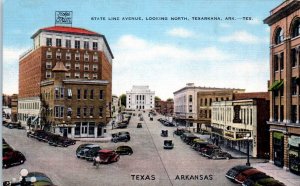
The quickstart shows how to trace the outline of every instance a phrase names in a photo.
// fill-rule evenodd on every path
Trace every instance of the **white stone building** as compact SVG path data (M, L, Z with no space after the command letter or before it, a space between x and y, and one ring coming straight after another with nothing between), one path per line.
M150 86L133 86L131 91L126 91L126 109L143 110L149 110L154 109L154 104L155 92L150 90L149 87Z

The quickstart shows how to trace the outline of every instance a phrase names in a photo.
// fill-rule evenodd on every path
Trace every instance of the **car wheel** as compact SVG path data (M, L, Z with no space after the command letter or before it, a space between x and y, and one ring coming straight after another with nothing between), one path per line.
M128 152L129 157L131 154L132 156L132 152Z
M6 164L3 164L3 168L7 169L8 168L8 164L4 163Z
M229 160L231 158L228 156L227 155L226 160Z
M212 156L212 159L216 160L214 159L218 158L216 156Z
M115 143L119 142L117 140L113 140L114 144Z

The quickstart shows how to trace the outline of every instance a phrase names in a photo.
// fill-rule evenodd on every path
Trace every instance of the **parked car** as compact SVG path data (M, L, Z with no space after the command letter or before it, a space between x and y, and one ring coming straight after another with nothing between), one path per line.
M133 152L132 148L128 146L120 146L114 151L117 153L121 155L131 155Z
M92 149L98 149L98 151L101 149L99 145L95 144L91 144L89 145L88 145L81 149L79 151L76 155L78 158L81 158L85 159L88 152ZM90 155L92 155L91 153Z
M208 158L215 159L228 159L226 160L232 159L232 158L231 154L228 153L223 151L220 149L214 149L211 151L207 151L208 157Z
M120 159L120 155L114 151L112 150L107 149L103 149L99 151L100 163L109 163L116 162Z
M235 180L236 182L241 184L242 183L250 176L257 174L261 174L262 172L254 168L250 169L248 169L239 173L235 178Z
M189 133L191 132L187 130L182 128L177 128L174 132L175 135L180 136L184 133Z
M191 133L184 133L181 135L181 139L186 143L189 144L195 139L200 138Z
M120 122L122 123L117 123L115 127L113 128L127 128L128 124L124 122Z
M262 178L257 180L253 183L252 181L253 180L249 179L245 180L242 184L244 186L284 186L286 185L282 183L277 180L273 179L275 178L269 177L264 177L266 178ZM250 181L248 180L252 180Z
M235 179L238 174L246 170L251 169L252 169L252 167L244 165L238 165L236 166L235 166L228 170L225 176L227 178L231 181L234 182L236 182Z
M198 151L202 148L208 145L209 144L206 140L198 138L197 138L193 140L191 144L191 146L194 150Z
M168 137L168 130L162 130L161 132L161 136L164 137Z
M125 142L129 141L128 136L123 134L121 135L119 135L112 138L111 141L115 143L120 142Z
M270 178L272 178L264 173L260 173L262 174L256 174L252 176L250 176L241 184L244 186L254 186L256 181L263 179Z
M79 159L81 157L79 156L81 151L87 146L92 145L94 145L89 143L87 144L82 144L77 147L76 151L76 155Z
M10 129L14 129L15 128L20 129L24 129L24 126L23 128L20 122L8 122L7 127Z
M137 126L137 128L142 128L142 123L138 123Z
M8 151L5 153L3 153L3 159L2 164L3 162L3 168L7 168L12 166L22 164L24 163L26 159L24 155L21 152L17 151Z
M52 181L46 174L39 172L29 172L27 176L26 177L26 181L30 182L30 178L35 176L36 180L33 184L35 186L54 186L53 182Z
M164 140L164 149L173 149L174 145L172 141L173 140Z
M208 157L212 152L214 149L219 149L221 148L217 146L212 144L208 144L210 145L207 145L204 147L200 149L199 153L204 156Z

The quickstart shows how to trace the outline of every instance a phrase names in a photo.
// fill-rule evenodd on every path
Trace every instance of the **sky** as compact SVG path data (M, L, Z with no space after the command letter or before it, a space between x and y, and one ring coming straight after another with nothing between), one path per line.
M3 0L3 93L9 94L18 93L18 60L20 54L33 47L33 42L30 37L40 28L54 26L55 16L55 11L73 11L73 27L81 27L105 35L114 56L113 65L113 77L112 84L113 94L118 96L130 90L133 85L148 85L151 90L162 99L173 98L173 92L182 88L188 83L193 83L197 86L229 88L244 88L246 92L267 91L267 82L269 78L269 42L270 34L268 25L263 24L263 20L269 15L269 11L279 5L283 0L253 0L249 1L233 0L152 0L147 1L131 0L124 1L114 0L110 1L100 0L79 0L75 1L69 0ZM137 17L142 20L122 20L123 17ZM221 20L202 20L206 17L215 17ZM120 20L108 20L113 17L118 17ZM170 19L175 17L179 17L178 21ZM99 20L92 20L95 16ZM158 20L162 18L167 18L167 20ZM106 20L100 20L103 16Z

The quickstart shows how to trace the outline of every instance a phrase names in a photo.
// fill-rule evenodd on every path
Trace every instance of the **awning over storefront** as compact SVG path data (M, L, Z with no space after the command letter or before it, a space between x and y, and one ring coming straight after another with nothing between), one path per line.
M271 91L275 91L279 89L283 86L284 83L283 80L275 80L271 86L270 86L268 90Z
M273 138L275 138L281 140L284 135L283 133L277 132L273 132Z
M300 136L296 136L292 135L289 139L288 137L288 144L295 147L299 147L300 143Z

